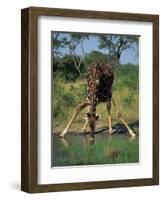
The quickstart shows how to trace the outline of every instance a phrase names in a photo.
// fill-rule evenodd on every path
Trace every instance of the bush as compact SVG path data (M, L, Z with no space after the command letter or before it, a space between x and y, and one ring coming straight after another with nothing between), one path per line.
M84 63L82 62L81 61L80 72L82 74L79 74L79 73L75 67L74 62L71 56L69 55L65 55L64 57L60 58L60 62L53 62L53 68L54 76L60 77L62 79L68 81L74 81L79 78L83 78L86 70L85 67ZM78 57L75 58L79 59Z
M72 115L72 112L76 106L84 100L86 96L86 85L83 83L74 84L73 82L64 82L56 78L56 80L54 77L53 86L53 95L52 100L53 98L53 115L54 123L56 126L60 124L62 122L63 124L63 120L65 120Z

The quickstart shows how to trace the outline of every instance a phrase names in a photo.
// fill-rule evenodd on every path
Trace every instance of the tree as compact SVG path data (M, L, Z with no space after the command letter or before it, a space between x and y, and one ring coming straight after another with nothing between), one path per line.
M120 58L123 51L127 49L132 49L134 48L134 44L137 45L138 43L138 37L134 36L118 35L100 35L98 36L99 44L99 48L101 49L105 49L107 52L109 61L112 65L115 71L117 71L117 69L120 63Z
M59 36L62 35L58 32L53 32L52 35L52 42L53 50L52 48L53 54L53 59L52 57L53 61L53 72L56 72L57 70L60 66L61 59L60 59L62 55L60 49L64 47L64 43L62 42L64 42L62 37Z
M61 53L59 49L64 47L64 42L63 38L60 37L60 33L58 32L53 32L52 36L52 40L53 52L54 57L62 56L61 55Z
M64 33L54 32L53 35L53 49L54 61L63 56L62 53L66 50L64 49L68 49L69 55L71 56L74 63L73 67L74 66L78 74L81 75L81 65L83 61L84 63L84 56L85 54L83 45L85 40L86 41L89 37L89 35L88 34L68 33Z
M64 45L68 47L69 51L69 53L71 56L73 60L74 64L74 65L76 69L79 74L80 76L81 74L81 66L82 60L84 63L84 59L83 59L85 54L83 44L85 40L89 38L90 37L86 34L81 34L71 33L66 37L64 39ZM80 55L76 52L79 52L80 50Z

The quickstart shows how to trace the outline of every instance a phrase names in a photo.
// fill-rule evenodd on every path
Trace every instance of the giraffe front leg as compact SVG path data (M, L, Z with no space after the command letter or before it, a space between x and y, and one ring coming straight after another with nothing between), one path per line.
M86 133L88 125L88 118L86 116L85 121L83 129L83 132Z
M117 116L127 129L130 136L135 137L136 135L134 132L128 125L125 121L122 116L122 113L118 112L116 109L115 103L112 99L112 103L114 107L115 111L117 115Z
M89 123L88 124L89 119L88 121L88 115L87 115L84 117L85 121L83 128L83 133L86 133ZM91 112L91 108L90 104L87 108L87 113L90 113Z
M118 118L121 120L127 129L129 134L131 135L129 136L135 137L136 135L132 129L130 128L122 117Z
M87 120L90 130L90 134L91 138L90 136L90 141L92 141L93 142L95 138L95 133L96 119L96 104L95 107L92 107L92 105L88 107Z
M94 116L91 116L88 112L87 116L88 114L88 122L90 130L90 137L91 135L90 140L93 141L94 141L95 137L95 121Z
M74 113L74 114L69 122L66 127L62 132L60 135L60 137L63 137L67 134L70 127L78 114L78 112Z
M91 134L90 140L93 141L94 141L95 135L95 122L97 118L94 110L93 114L92 111L92 107L90 106L88 107L87 120L87 127L89 124L90 132L90 136Z
M68 132L68 131L70 128L73 122L76 118L77 116L81 111L83 109L89 105L89 101L88 103L87 101L83 103L78 106L77 106L76 110L71 119L64 130L63 131L60 135L60 137L64 137Z
M113 133L112 125L111 116L111 100L109 100L107 104L108 118L109 134L112 135Z

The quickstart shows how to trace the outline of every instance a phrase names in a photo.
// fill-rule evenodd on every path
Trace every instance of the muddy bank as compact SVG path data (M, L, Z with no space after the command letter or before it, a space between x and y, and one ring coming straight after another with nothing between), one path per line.
M116 124L112 126L113 130L113 133L116 134L124 134L128 133L127 129L123 124L119 123ZM139 133L139 122L138 120L133 123L128 124L131 129L138 135ZM108 129L110 129L106 126L107 127L103 127L96 129L95 135L96 134L102 133L103 134L108 133ZM68 133L68 134L79 135L89 134L90 132L88 131L84 133L82 132L84 131L71 131L71 129ZM53 134L58 135L62 132L57 132L53 131Z

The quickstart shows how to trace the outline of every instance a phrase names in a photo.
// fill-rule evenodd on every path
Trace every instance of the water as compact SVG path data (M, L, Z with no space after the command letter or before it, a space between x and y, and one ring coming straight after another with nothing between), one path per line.
M92 142L90 139L90 134L68 134L63 138L59 138L58 135L53 134L52 139L52 166L60 166L81 165L90 165L114 163L127 163L138 162L139 158L139 139L137 135L135 138L128 136L130 135L126 133L122 134L115 134L110 136L106 130L102 132L95 135L95 140Z

